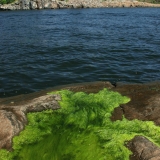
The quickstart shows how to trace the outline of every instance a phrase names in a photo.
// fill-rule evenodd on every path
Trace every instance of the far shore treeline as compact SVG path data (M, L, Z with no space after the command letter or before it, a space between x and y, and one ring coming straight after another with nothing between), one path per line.
M16 0L0 0L0 4L8 4L14 2Z
M160 0L137 0L140 2L145 2L149 3L160 4ZM0 4L3 4L1 5L5 4L9 4L15 1L16 0L0 0ZM69 0L64 0L67 1ZM102 0L105 1L107 0Z

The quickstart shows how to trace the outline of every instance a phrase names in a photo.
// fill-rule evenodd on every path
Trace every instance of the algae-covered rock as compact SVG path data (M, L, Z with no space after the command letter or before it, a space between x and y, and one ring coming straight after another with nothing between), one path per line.
M64 87L66 90L55 92L48 95L39 97L18 105L12 98L8 98L8 100L0 100L1 104L1 118L9 122L10 125L21 127L18 123L24 121L22 127L26 126L23 131L19 130L20 134L13 138L13 147L14 151L10 152L6 150L0 150L0 158L3 160L11 160L15 159L28 160L32 159L69 160L99 160L103 159L112 160L126 160L130 159L135 160L146 159L151 160L156 158L160 160L159 152L160 138L160 127L155 125L152 121L146 121L149 119L154 121L158 125L157 120L159 117L159 90L159 84L149 85L133 84L135 85L118 85L114 87L111 85L107 84L110 89L105 89L106 83L92 84ZM13 128L8 125L8 129L11 128L8 132L4 129L2 133L12 133ZM23 119L21 112L28 115ZM5 127L5 123L1 123L2 127ZM5 136L2 136L1 140L5 140ZM4 144L3 148L7 148ZM6 144L9 144L6 139Z
M114 131L118 124L114 123L116 126L110 127L113 125L110 119L111 114L115 107L119 107L119 104L127 103L129 100L129 98L122 96L117 92L110 91L104 88L103 90L95 94L87 94L83 92L79 92L75 93L67 90L63 90L56 93L56 94L60 94L62 99L59 103L61 107L60 109L54 111L50 110L40 112L28 113L28 123L24 131L21 132L19 136L14 137L13 142L13 146L14 152L11 152L11 159L15 158L18 159L23 159L27 160L32 159L57 159L61 160L66 159L73 159L77 160L84 159L88 160L107 159L124 158L128 157L130 152L123 144L124 142L124 137L118 143L117 147L113 147L109 150L114 153L114 157L108 150L110 147L115 145L116 140L112 142L113 139L115 139L119 132L118 129L113 135L113 131ZM129 139L134 135L127 136L125 139ZM124 151L120 153L116 151L120 149ZM112 143L106 143L106 141L110 141ZM50 95L55 95L55 92Z
M55 90L59 90L63 88L63 89L72 90L76 92L81 91L94 92L92 93L97 92L102 89L106 87L110 89L114 87L110 82L93 82L89 83L64 86L57 87L34 93L30 94L22 95L0 99L0 149L4 149L11 150L12 148L12 139L14 136L19 134L24 128L27 123L27 121L26 114L30 112L38 112L48 109L55 109L60 108L60 107L57 101L61 99L62 98L58 95L47 95L47 92Z
M27 117L28 119L28 124L19 136L14 137L13 142L13 147L14 151L9 153L2 150L1 154L4 160L6 155L12 159L21 159L28 160L32 159L36 160L43 159L64 160L68 159L73 160L79 160L83 159L88 160L95 160L99 159L108 160L128 160L130 155L133 154L125 146L126 143L137 135L142 135L147 137L156 144L160 144L160 140L158 135L160 135L160 127L155 126L152 122L144 122L137 120L128 121L124 116L121 121L119 120L112 122L110 118L115 108L122 104L129 102L129 98L121 95L117 92L115 92L105 89L104 89L99 92L94 94L87 94L83 92L79 92L75 93L68 90L64 90L57 92L50 93L51 95L57 94L61 95L62 100L58 100L61 107L60 109L54 111L50 110L39 112L28 113Z

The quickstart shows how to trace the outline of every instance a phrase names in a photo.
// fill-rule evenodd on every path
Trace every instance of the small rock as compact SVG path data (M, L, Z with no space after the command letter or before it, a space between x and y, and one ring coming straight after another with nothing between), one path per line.
M160 160L160 148L156 146L156 145L151 142L146 138L142 136L135 136L128 144L128 148L131 149L131 150L133 153L130 158L134 160Z

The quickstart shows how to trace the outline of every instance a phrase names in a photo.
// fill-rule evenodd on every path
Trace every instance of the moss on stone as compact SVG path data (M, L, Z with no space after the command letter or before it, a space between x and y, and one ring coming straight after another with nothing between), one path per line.
M93 94L88 94L81 92L74 93L68 90L64 90L57 92L62 96L62 100L58 103L60 103L61 109L55 110L49 110L41 112L30 113L27 115L28 119L28 124L25 129L25 130L21 132L19 136L14 137L13 142L13 152L8 152L4 150L0 150L0 157L4 160L16 159L17 160L47 160L45 159L54 160L83 160L81 159L90 160L128 160L131 153L125 146L125 142L131 139L136 135L141 135L145 136L158 145L160 142L159 136L160 134L160 127L155 126L153 122L145 122L137 120L129 121L125 118L121 121L117 121L113 122L109 119L113 111L113 110L121 104L127 103L130 99L127 97L121 95L117 92L110 91L106 89L102 89L99 93ZM54 92L49 94L55 94Z

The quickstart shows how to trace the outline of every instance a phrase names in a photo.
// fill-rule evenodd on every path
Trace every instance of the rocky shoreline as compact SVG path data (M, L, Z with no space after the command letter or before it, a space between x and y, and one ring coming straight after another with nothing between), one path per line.
M141 2L134 0L113 0L115 1L109 0L70 0L16 0L16 1L10 4L6 4L2 5L0 3L0 9L1 11L10 10L25 10L44 9L56 9L73 8L95 8L120 7L160 7L160 4L154 4L145 2Z
M82 91L88 93L96 93L103 88L107 88L111 90L119 92L123 95L128 96L131 100L129 103L122 105L115 109L112 115L111 120L113 121L117 120L121 120L123 115L130 120L136 119L144 121L152 121L158 126L160 126L160 82L158 82L147 84L121 84L119 83L114 86L109 82L91 82L93 83L88 83L71 85L63 86L56 88L54 88L35 93L6 98L0 98L0 129L1 127L0 134L0 149L12 150L12 138L20 133L24 128L27 122L26 114L30 112L37 112L42 111L48 109L56 109L60 108L60 107L57 101L62 98L58 95L47 95L48 92L57 90L64 89L70 90L75 92ZM136 136L134 139L127 143L127 147L134 153L130 158L132 160L138 160L142 159L151 160L155 160L160 159L160 148L155 145L146 138L142 136Z

